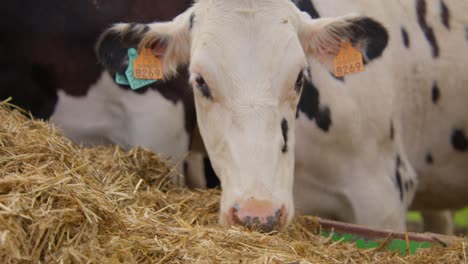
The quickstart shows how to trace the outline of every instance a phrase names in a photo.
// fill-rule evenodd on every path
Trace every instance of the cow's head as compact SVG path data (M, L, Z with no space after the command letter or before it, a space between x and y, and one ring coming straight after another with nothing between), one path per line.
M309 60L317 60L330 69L343 39L350 40L356 48L365 51L369 44L387 33L384 28L369 18L361 17L349 17L314 19L303 13L289 0L201 0L170 22L158 22L150 24L117 24L102 35L97 47L97 52L101 62L112 72L124 72L128 64L127 47L150 47L155 55L162 57L165 79L175 75L179 66L189 65L190 79L194 92L199 128L214 168L221 181L222 190L220 222L227 225L238 224L268 232L288 224L294 213L292 186L293 180L295 135L294 128L296 110Z

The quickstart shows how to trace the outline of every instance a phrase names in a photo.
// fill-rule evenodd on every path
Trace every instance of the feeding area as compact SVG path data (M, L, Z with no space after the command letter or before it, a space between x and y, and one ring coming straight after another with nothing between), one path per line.
M219 190L191 190L175 185L171 179L178 173L155 153L141 148L135 148L127 152L115 146L86 148L74 144L63 136L54 126L46 122L28 119L25 114L6 103L2 103L0 109L0 263L248 263L467 263L468 239L454 237L449 243L434 243L429 247L416 250L414 254L406 254L386 249L384 240L381 246L367 249L357 248L356 243L333 239L333 229L324 236L318 218L297 216L289 227L279 232L264 234L237 227L226 228L218 225Z

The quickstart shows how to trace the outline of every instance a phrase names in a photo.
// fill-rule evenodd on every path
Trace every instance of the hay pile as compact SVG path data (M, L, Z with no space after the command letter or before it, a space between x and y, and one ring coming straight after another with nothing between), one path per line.
M383 249L357 250L352 244L333 242L329 239L312 234L318 227L305 224L304 218L297 218L287 230L278 234L266 235L237 228L228 229L217 226L219 190L193 191L175 186L170 179L174 172L155 153L139 148L125 152L116 147L83 148L75 145L63 137L49 124L37 121L30 121L16 110L12 111L3 103L0 107L0 263L58 263L230 263L251 263L285 263L298 261L320 263L458 263L466 261L465 249L468 242L463 240L448 248L436 247L421 251L416 255L403 257Z

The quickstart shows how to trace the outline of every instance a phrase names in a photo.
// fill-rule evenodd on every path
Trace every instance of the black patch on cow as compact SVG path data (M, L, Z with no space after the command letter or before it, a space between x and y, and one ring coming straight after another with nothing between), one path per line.
M446 28L450 30L450 12L448 8L443 0L441 0L440 3L440 14L442 23Z
M281 122L281 128L282 134L284 141L283 147L282 148L282 152L285 153L288 151L288 145L287 147L288 137L288 123L286 119L284 117Z
M210 161L208 157L204 157L203 161L204 165L204 169L206 184L207 188L214 188L220 186L220 181L213 169Z
M465 134L463 130L458 129L454 129L451 136L451 141L452 145L455 150L460 152L464 152L468 151L468 139Z
M96 45L96 53L99 60L113 75L116 72L123 74L127 68L129 63L128 52L127 54L129 48L137 48L144 35L150 28L145 24L138 24L132 23L127 25L127 27L121 31L117 31L111 28L102 34Z
M195 14L196 13L192 13L190 16L189 23L189 30L192 30L194 24Z
M435 58L439 56L439 48L434 32L433 28L428 25L426 19L427 9L427 5L425 0L417 0L416 3L416 9L418 21L419 25L423 32L431 47L432 51L432 56Z
M395 131L394 127L393 120L390 120L390 139L393 140L394 138Z
M301 11L306 12L314 19L320 18L320 16L312 2L312 0L298 0L300 1L295 1L296 3L296 5Z
M404 27L401 27L401 32L403 43L406 48L409 48L410 46L410 41L408 33Z
M316 124L319 128L325 132L329 131L330 127L332 123L331 116L331 111L329 107L325 106L320 106L319 97L319 92L318 90L311 81L306 79L304 83L304 87L302 93L298 106L298 108L301 112L305 113L307 117L311 120L315 120Z
M331 125L332 124L331 119L331 112L329 106L319 107L319 111L316 117L316 122L317 126L325 132L328 132Z
M403 184L401 175L399 169L401 165L401 160L399 154L396 159L395 170L395 174L397 187L399 191L400 196L400 200L403 201Z
M349 20L350 24L348 28L350 35L349 36L353 44L361 42L361 43L365 44L365 55L368 60L372 60L381 56L388 43L389 37L387 30L378 22L370 18L366 17L362 17Z
M438 104L437 103L440 98L440 90L436 82L434 82L432 88L432 101L434 104Z
M319 91L315 86L310 80L306 80L304 84L304 86L300 100L298 105L298 109L302 112L306 114L309 119L313 120L316 116L319 109L319 100L320 98Z
M304 82L304 77L303 72L302 70L299 74L295 83L295 91L298 93L300 93L302 89Z
M432 155L429 151L426 155L425 159L426 163L432 165L434 162L434 160Z

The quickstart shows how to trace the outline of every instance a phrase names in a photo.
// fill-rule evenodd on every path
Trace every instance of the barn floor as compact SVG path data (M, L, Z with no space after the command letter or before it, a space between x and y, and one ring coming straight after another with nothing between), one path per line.
M415 255L403 256L382 248L364 250L358 249L351 243L335 242L329 238L318 235L319 226L303 217L297 217L288 229L279 233L266 235L237 228L226 229L217 225L219 190L190 190L176 186L170 179L175 173L155 153L139 148L127 152L115 147L82 148L62 137L52 125L43 122L27 120L17 109L12 111L5 102L0 107L0 263L220 263L350 263L467 263L468 240L460 238L447 247L436 246L419 250Z

